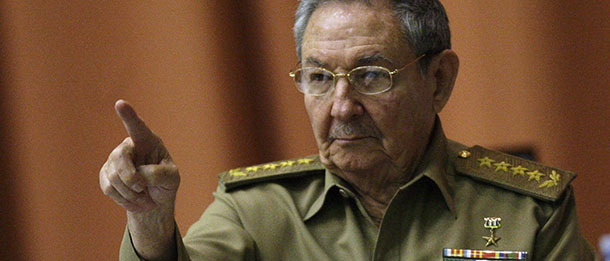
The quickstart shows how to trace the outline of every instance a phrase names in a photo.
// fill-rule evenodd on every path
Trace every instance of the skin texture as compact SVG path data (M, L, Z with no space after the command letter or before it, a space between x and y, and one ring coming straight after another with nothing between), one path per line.
M424 76L414 64L394 76L394 86L390 91L375 95L364 95L357 92L345 78L339 78L334 89L322 97L305 95L304 100L314 133L322 163L354 187L372 219L378 224L389 202L399 187L407 183L425 150L435 121L435 116L442 108L450 95L457 72L457 57L452 51L446 51L432 58L428 73ZM305 31L301 58L305 66L316 66L313 61L334 72L343 73L361 65L375 65L387 67L391 70L401 67L416 58L400 31L400 26L388 4L375 2L370 6L360 3L329 2L318 8L313 14ZM361 63L362 57L381 56L387 58Z

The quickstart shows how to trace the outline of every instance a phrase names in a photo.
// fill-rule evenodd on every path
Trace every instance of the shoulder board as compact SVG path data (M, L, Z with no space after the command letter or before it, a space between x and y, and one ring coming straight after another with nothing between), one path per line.
M317 155L301 158L279 161L241 168L233 169L219 174L219 182L228 190L232 189L239 186L260 182L286 178L303 176L314 170L320 170L324 169Z
M576 177L576 173L546 166L536 162L524 159L497 151L489 150L479 146L476 146L459 152L455 161L456 170L461 174L466 175L478 180L489 183L514 191L540 199L554 202L559 198L572 180Z

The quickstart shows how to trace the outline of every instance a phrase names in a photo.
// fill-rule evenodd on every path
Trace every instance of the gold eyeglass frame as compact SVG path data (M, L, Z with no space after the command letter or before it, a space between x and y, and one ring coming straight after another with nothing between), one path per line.
M326 94L335 87L337 81L337 77L344 77L352 84L353 84L350 78L351 73L356 70L364 68L375 68L387 71L390 76L390 82L389 86L382 90L377 92L370 93L366 93L361 91L357 88L355 88L357 92L367 95L373 95L383 93L389 91L393 86L393 75L398 73L423 58L427 54L422 54L422 55L398 69L391 71L385 67L372 65L364 66L360 66L353 69L346 73L335 73L327 69L320 67L304 67L293 70L289 72L289 76L294 79L298 90L303 93L308 95L317 96L322 96ZM310 68L317 69L327 72L333 76L333 83L324 93L316 94L305 93L302 89L297 86L299 85L296 81L296 73L306 68Z

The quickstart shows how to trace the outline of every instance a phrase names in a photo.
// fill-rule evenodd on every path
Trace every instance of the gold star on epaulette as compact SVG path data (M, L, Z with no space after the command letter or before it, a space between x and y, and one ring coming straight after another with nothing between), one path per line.
M297 162L299 164L309 164L315 160L311 158L300 158L302 159L298 159Z
M233 169L229 171L229 174L232 176L247 176L247 174L240 170L242 169L239 168L235 168L237 169Z
M239 168L233 169L219 174L219 181L224 187L228 191L247 184L251 184L283 179L300 177L303 176L324 174L324 167L319 160L319 157L314 155L304 158L272 162L249 167Z
M492 167L491 164L492 163L496 161L492 159L490 159L490 158L486 156L486 157L478 159L479 163L480 161L480 166L486 166L490 168Z
M513 173L513 176L519 175L523 176L525 175L525 171L529 170L528 169L524 167L523 167L520 165L516 166L518 167L512 167L511 169Z
M281 167L292 166L297 162L290 160L286 160L288 161L284 161L280 163Z
M280 164L273 163L269 163L264 165L263 164L263 169L265 170L269 170L269 169L273 170L277 168L279 165Z
M539 188L550 187L557 186L560 180L560 175L554 170L552 170L552 172L549 176L550 180L545 181L544 183L539 186Z
M540 182L540 177L545 176L545 174L544 173L540 173L538 170L534 170L534 171L527 172L525 173L529 176L528 181L535 180L539 182Z
M508 172L508 166L509 168L510 166L512 165L503 161L499 163L495 163L492 165L496 166L496 167L495 171L497 172L501 170L501 171Z
M515 192L529 195L541 199L552 201L558 200L561 196L569 187L569 183L575 178L576 174L573 172L562 170L544 165L539 163L500 152L491 150L479 146L475 146L468 149L458 148L455 152L455 166L457 173L472 177L477 180L493 184Z

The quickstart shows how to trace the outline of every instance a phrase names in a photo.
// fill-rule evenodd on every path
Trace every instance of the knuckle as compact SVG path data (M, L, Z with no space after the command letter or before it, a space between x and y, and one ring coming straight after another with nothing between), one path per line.
M129 145L133 145L133 139L132 141L131 136L130 138L129 136L125 138L119 146L123 145L127 146Z
M107 174L108 181L112 184L117 184L122 182L122 181L119 175L118 171L112 171Z
M176 164L172 163L168 165L169 172L170 171L176 173L180 172L178 170L178 166Z
M109 161L110 159L115 160L121 158L122 158L126 155L130 155L132 153L133 149L133 143L129 137L123 141L123 142L113 149L109 156Z
M135 174L135 172L132 172L124 169L119 172L119 176L124 184L128 186L130 186L138 182L138 175Z
M105 175L107 171L107 166L105 163L101 168L99 172L100 181L101 183L101 179L107 175Z
M112 197L114 195L113 191L114 193L114 188L112 186L108 185L103 185L105 186L101 186L103 187L101 188L104 195Z

